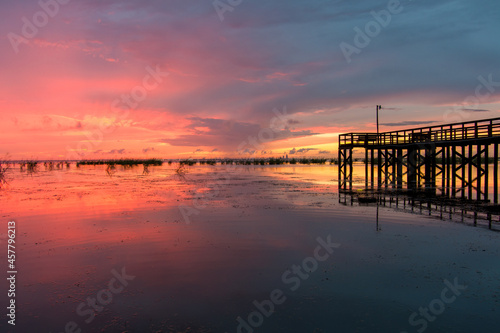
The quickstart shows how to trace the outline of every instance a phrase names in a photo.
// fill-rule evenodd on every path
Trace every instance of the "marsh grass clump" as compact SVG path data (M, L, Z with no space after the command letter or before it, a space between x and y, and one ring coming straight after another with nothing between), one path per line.
M163 160L154 158L152 159L122 159L100 160L82 160L77 162L75 166L79 167L82 165L90 165L94 166L99 165L119 165L125 168L129 168L140 165L156 166L160 166L163 164Z
M29 173L27 174L32 174L37 172L38 170L38 161L30 160L25 162L26 170Z
M78 168L83 165L89 165L93 166L104 165L106 166L106 173L110 177L116 173L117 166L121 166L124 170L131 169L140 165L143 165L143 176L150 173L149 166L160 166L164 163L162 159L151 158L153 159L122 159L100 160L83 160L76 162L76 167ZM69 164L70 163L66 162L66 167L69 168Z
M52 171L54 168L54 164L51 160L50 162L44 162L44 166L47 171Z
M278 158L270 158L268 161L269 165L283 165L285 162L285 160Z
M217 161L215 160L203 160L205 159L199 161L200 166L201 165L211 165L213 166L217 164Z
M180 166L192 166L196 164L196 161L189 159L185 160L180 160L179 162Z
M114 163L111 163L107 164L107 166L106 171L107 175L111 177L116 171L116 165Z
M163 164L163 160L159 159L158 159L152 158L154 159L138 160L141 161L143 165L154 166L162 166Z
M0 160L0 189L4 187L4 186L8 184L6 177L7 170L9 169L9 166L7 162L3 161Z
M261 158L235 159L207 160L203 159L198 161L190 159L180 160L180 164L188 166L196 165L194 164L198 163L201 165L217 165L218 162L221 165L243 165L247 166L254 165L258 165L262 166L267 165L304 164L308 165L313 164L325 164L329 162L333 164L335 160L331 160L324 158L304 158L306 157L298 158L286 159L282 157L276 158L273 157L269 158Z
M328 159L320 158L314 158L310 160L311 164L326 164L327 160Z
M179 163L179 165L176 169L175 171L177 175L182 176L184 176L187 172L188 174L188 168L187 170L186 164Z
M19 163L20 168L20 172L28 171L27 172L29 175L38 171L38 161L35 161L31 160L29 161L23 161Z

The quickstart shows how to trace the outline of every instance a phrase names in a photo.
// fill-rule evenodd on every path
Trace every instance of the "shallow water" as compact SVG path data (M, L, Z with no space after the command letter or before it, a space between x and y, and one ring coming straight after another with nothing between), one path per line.
M8 171L9 186L0 191L2 227L1 243L6 247L7 221L16 221L17 308L15 329L4 320L0 324L1 332L63 332L67 331L100 332L418 332L485 332L497 322L500 272L499 257L500 234L489 230L380 208L377 228L375 206L351 207L339 204L336 166L195 166L182 177L175 173L175 166L150 167L150 174L143 174L142 168L119 169L109 177L103 167L84 167L24 174L15 169ZM445 281L468 287L452 291ZM121 272L131 276L121 284L116 277ZM330 247L320 245L330 242L338 245ZM418 314L430 307L429 314ZM98 299L92 311L92 299ZM1 290L9 289L5 281Z

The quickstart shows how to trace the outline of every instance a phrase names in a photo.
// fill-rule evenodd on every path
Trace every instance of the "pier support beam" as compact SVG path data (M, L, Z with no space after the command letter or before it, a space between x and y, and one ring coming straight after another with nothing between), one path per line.
M484 167L484 200L489 201L489 153L489 145L485 145L484 156L484 162L485 160Z
M451 147L452 151L451 163L452 169L452 173L450 174L451 182L452 180L451 191L451 195L454 199L455 198L457 189L456 189L457 169L457 160L456 151L457 147L455 146L453 146Z
M425 152L424 163L425 167L424 182L424 186L427 193L434 195L436 191L436 184L435 180L436 172L436 147L433 145L429 145L425 147Z
M374 186L374 167L375 163L374 156L374 149L370 149L371 153L371 187L373 190Z
M497 204L498 202L498 157L499 159L498 152L498 144L496 143L494 143L494 161L493 165L494 171L493 169L494 187L494 203Z
M468 164L468 179L467 183L468 187L468 194L467 199L472 200L473 189L472 184L472 177L473 157L474 159L473 150L473 146L471 145L469 145L468 150Z
M346 190L348 185L350 190L352 190L352 178L353 168L352 161L353 163L352 154L353 148L349 148L347 149L339 149L338 158L339 156L339 168L338 172L339 182L339 190Z
M377 151L377 187L380 188L382 184L382 159L383 159L382 155L382 151L383 150L379 149Z
M395 161L397 168L396 175L397 173L397 189L399 190L403 188L403 151L402 149L398 149L397 152L397 158Z
M418 164L417 157L417 150L413 148L409 148L408 151L407 156L408 154L407 161L408 167L407 175L407 179L408 189L411 190L416 190L417 188L417 162Z
M482 177L482 163L481 159L482 151L482 147L481 145L477 145L476 158L476 200L480 200L482 199L481 195L482 189L481 185Z
M446 189L445 194L447 197L451 197L450 196L451 178L454 178L454 174L453 176L450 171L451 169L451 158L452 160L451 153L451 148L453 147L448 146L447 148L446 146L446 171L443 175L443 178L446 177ZM443 168L443 173L445 169L445 168Z
M369 149L365 148L365 182L365 188L369 187L368 186L369 176L369 163L368 154L368 150Z

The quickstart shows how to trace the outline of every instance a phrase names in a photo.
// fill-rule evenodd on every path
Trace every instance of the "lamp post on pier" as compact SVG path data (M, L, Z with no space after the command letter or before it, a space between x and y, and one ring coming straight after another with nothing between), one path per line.
M376 108L376 117L377 133L377 144L380 144L379 133L379 110L383 108L382 107L381 105L377 105Z

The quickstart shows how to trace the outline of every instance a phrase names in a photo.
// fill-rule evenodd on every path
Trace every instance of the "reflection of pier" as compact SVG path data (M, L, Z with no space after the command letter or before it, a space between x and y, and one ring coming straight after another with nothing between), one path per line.
M377 205L377 214L379 205L380 206L394 209L398 211L429 216L443 220L450 220L464 223L468 223L475 226L483 226L500 231L500 207L497 205L489 205L483 201L470 200L455 198L456 199L441 196L435 197L430 197L425 194L425 191L420 193L411 192L407 194L397 191L392 192L374 191L343 191L339 193L339 202L344 205ZM378 214L377 215L377 231L378 229Z
M491 181L488 166L493 165L493 203L498 204L498 145L500 141L500 118L489 119L396 131L377 134L371 133L349 133L339 135L339 190L352 190L353 176L353 148L363 148L365 153L365 186L368 188L409 190L414 191L425 190L427 195L436 196L438 189L440 194L449 198L489 201L488 187ZM377 175L375 178L375 165L377 170Z

